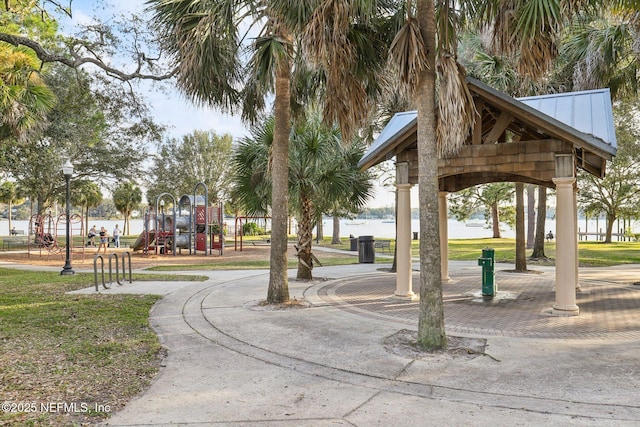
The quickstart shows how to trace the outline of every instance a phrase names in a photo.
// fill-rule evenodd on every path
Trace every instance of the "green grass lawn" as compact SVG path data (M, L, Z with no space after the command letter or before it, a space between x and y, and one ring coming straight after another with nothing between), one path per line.
M515 263L515 239L504 239L483 238L479 239L453 239L449 241L449 260L477 260L481 255L482 249L487 248L491 248L495 250L495 256L496 262L500 262ZM545 243L545 254L550 258L555 258L555 243ZM418 256L417 244L413 244L412 248L414 256ZM526 253L531 254L530 249Z
M225 261L221 259L215 259L209 263L177 265L167 265L150 267L146 270L155 271L186 271L209 270L249 269L268 269L270 264L269 259L261 260L245 260ZM358 258L350 256L333 256L319 251L314 253L323 266L342 265L354 264L358 263ZM288 258L288 268L292 269L297 268L298 263L296 259Z
M160 342L149 324L149 310L160 297L136 295L68 295L67 291L93 286L93 274L77 274L73 276L62 276L58 273L15 270L1 268L0 273L0 395L5 402L35 405L36 411L7 411L0 412L0 425L78 425L88 422L97 422L113 411L121 409L126 402L146 387L157 371L162 353ZM48 402L75 403L80 410L76 413L52 412L42 411L39 405ZM134 280L142 280L146 276L155 280L177 280L177 275L134 275ZM192 279L180 275L180 280Z
M640 264L640 242L619 242L605 243L593 241L579 241L578 246L580 266L609 266L625 264ZM500 262L515 263L515 239L453 239L449 241L449 260L474 260L480 257L482 249L487 247L495 249L496 261ZM556 242L546 242L545 247L545 254L549 259L548 263L553 264L556 254ZM417 245L413 245L414 256L418 256ZM531 250L527 250L527 255L531 254Z
M580 266L608 266L624 264L640 264L640 242L619 242L605 243L593 241L580 241L578 245L579 249L579 260ZM480 257L483 248L494 248L497 262L515 263L515 239L502 238L498 239L488 238L480 238L476 239L449 239L448 258L452 260L463 260L474 261ZM534 263L553 264L556 256L556 242L545 242L545 254L549 260L528 261ZM350 250L350 242L348 238L343 238L341 245L330 245L331 239L327 238L320 243L324 246ZM419 241L412 240L412 257L419 257ZM391 240L391 254L394 250L395 243L394 239L375 239L379 240ZM527 254L531 255L531 250L527 250Z

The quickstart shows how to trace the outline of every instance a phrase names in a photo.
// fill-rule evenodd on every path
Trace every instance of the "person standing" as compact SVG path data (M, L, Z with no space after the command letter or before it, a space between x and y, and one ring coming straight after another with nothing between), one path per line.
M97 233L96 225L92 225L94 226L89 230L88 235L88 239L87 246L91 246L95 247L95 237Z
M120 246L120 234L121 234L118 223L116 224L112 234L114 246L115 248L119 248Z
M96 253L99 253L101 248L104 247L104 252L106 255L108 243L108 234L105 228L106 227L101 227L99 234L100 243L99 244L98 249Z

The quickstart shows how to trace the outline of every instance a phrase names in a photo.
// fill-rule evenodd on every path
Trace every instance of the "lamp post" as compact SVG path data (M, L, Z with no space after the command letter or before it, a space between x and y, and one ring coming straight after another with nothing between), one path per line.
M62 167L62 170L65 178L66 184L66 202L65 206L66 226L66 260L61 275L72 275L76 273L73 270L71 265L70 252L70 180L74 169L71 162L68 158L66 162Z

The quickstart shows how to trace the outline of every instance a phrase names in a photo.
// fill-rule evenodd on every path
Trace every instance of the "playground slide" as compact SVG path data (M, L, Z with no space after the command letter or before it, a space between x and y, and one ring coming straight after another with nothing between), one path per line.
M135 251L143 249L145 244L145 233L147 233L143 231L139 236L134 243L130 245L130 248L134 250ZM155 237L155 231L150 231L149 234L148 244L150 244L154 241Z

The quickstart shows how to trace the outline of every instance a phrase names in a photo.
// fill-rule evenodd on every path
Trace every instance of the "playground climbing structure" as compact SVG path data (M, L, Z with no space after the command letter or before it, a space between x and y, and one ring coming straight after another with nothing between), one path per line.
M27 247L28 257L37 253L39 256L62 255L66 246L66 214L61 214L55 218L50 212L42 215L36 213L30 217L28 231L28 242ZM71 247L70 255L73 259L73 254L81 254L82 259L84 259L84 241L86 237L84 231L84 224L82 216L78 214L72 214L69 219L69 240Z
M171 254L176 255L184 250L188 250L190 254L198 254L211 255L215 249L222 256L224 251L223 220L223 205L215 206L208 206L208 191L204 183L200 183L195 186L193 195L184 195L177 200L174 196L168 193L163 193L157 197L155 206L150 206L145 210L144 223L144 229L138 238L130 247L135 251L141 250L146 256L151 253L167 255ZM205 194L198 194L198 190L202 191Z

